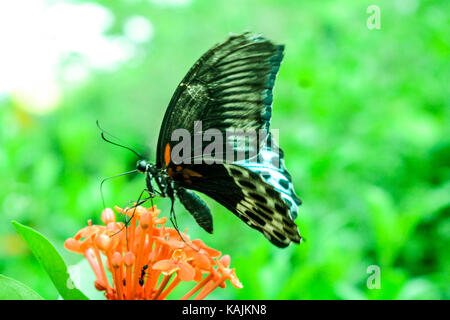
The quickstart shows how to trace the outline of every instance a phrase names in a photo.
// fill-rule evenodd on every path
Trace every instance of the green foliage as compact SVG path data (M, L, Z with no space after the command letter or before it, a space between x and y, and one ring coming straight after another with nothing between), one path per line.
M154 37L147 43L139 44L138 55L112 70L91 70L87 81L77 86L65 86L61 102L53 112L43 114L31 113L16 95L0 98L0 181L0 273L25 282L47 299L57 298L58 294L29 252L17 238L9 222L15 219L47 235L71 265L81 258L68 252L61 245L91 219L98 224L102 207L98 184L103 178L134 169L136 159L133 154L102 142L95 124L97 118L105 128L155 159L157 137L165 109L176 86L195 60L215 43L225 40L229 32L255 31L287 47L275 88L272 127L280 130L280 145L285 151L287 167L293 177L296 190L303 201L297 222L306 242L283 250L276 248L222 207L202 196L212 208L214 222L214 235L205 233L180 205L175 208L180 229L189 228L190 235L230 255L244 289L217 290L210 298L223 299L450 299L450 235L450 177L449 32L448 23L449 1L377 1L381 11L381 30L366 28L368 2L343 1L253 0L193 1L185 6L160 6L147 1L89 1L100 4L109 10L116 19L108 31L109 36L122 35L125 21L134 14L147 17L154 27ZM118 178L105 183L106 206L123 205L137 197L144 186L143 176L138 175ZM382 288L370 290L366 284L370 264L380 266ZM160 198L157 206L168 216L169 200ZM48 261L38 260L42 263L61 261L59 256ZM60 266L61 275L66 275L65 266Z
M68 272L66 264L60 255L51 243L41 234L31 228L16 222L13 222L13 226L26 242L40 264L44 269L57 289L62 298L66 300L84 300L88 298L85 295L75 287L71 278Z
M3 275L0 275L0 300L42 300L43 298L38 294L30 288L24 284L16 280L7 277Z

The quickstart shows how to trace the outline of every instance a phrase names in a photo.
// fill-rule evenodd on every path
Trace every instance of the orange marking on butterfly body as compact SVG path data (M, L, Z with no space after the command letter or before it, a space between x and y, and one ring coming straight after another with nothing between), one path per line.
M192 177L202 177L202 175L201 174L190 169L184 169L183 171L183 175L185 178Z
M168 166L168 163L169 165L171 159L170 156L170 147L169 143L167 143L165 149L164 155L165 165Z

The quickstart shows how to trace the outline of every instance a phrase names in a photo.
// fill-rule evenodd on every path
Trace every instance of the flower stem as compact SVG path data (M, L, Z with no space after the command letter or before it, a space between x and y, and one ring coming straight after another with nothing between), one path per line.
M170 284L167 289L162 292L159 298L159 300L164 300L173 290L181 281L179 277L177 275Z
M142 268L142 258L143 254L142 254L145 241L147 233L141 228L140 228L141 233L140 234L140 240L138 245L138 249L136 255L137 259L134 270L133 279L133 297L137 296L136 295L136 291L139 279L139 274Z
M164 289L167 285L169 281L172 276L172 274L168 275L165 275L159 287L157 292L155 294L152 299L156 301Z
M207 296L219 286L227 279L226 277L222 277L222 278L220 281L216 282L210 287L209 288L205 287L194 299L195 300L201 300L205 298Z
M212 274L210 274L206 277L194 287L187 293L182 297L181 296L180 300L187 300L200 289L208 283L212 278Z

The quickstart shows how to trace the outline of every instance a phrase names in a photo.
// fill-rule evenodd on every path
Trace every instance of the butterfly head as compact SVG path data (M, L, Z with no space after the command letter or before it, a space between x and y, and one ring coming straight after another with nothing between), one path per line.
M137 161L136 166L136 171L142 173L146 176L146 180L147 190L152 195L155 191L151 181L155 181L159 191L155 192L160 196L165 197L172 194L173 196L173 185L168 181L169 177L164 171L159 169L155 164L150 163L142 159Z
M141 160L143 159L139 160L138 160L136 164L136 170L141 173L148 173L155 174L156 172L156 167L155 165L150 163L145 160Z

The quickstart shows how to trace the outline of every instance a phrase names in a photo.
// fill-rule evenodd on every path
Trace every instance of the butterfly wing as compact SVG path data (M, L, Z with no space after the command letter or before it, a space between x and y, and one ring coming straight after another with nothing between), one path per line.
M267 144L260 151L256 159L245 159L234 163L258 174L263 178L265 182L273 186L276 191L279 192L283 200L289 208L291 220L295 220L297 217L297 211L302 202L295 192L291 176L287 170L284 163L284 153L282 149L278 147L278 146L270 134L267 139Z
M245 34L231 36L228 40L221 44L215 46L204 54L189 71L177 88L170 102L164 117L158 141L157 158L157 166L162 169L171 161L166 150L170 150L172 146L171 135L177 129L185 129L194 134L194 121L202 121L202 130L217 129L224 133L227 129L236 128L243 130L250 130L268 129L270 123L273 86L283 55L284 46L274 44L265 38L244 33Z
M299 243L301 238L294 221L300 201L294 193L290 177L283 165L279 168L270 165L271 159L277 156L275 151L271 149L261 152L257 160L247 160L234 164L174 164L171 160L171 150L174 144L171 140L172 133L177 129L185 129L193 135L197 134L194 127L195 121L202 121L202 133L209 129L217 129L225 135L230 129L249 130L268 130L270 125L273 86L283 55L284 46L274 44L262 37L246 34L231 36L227 41L212 48L197 61L178 86L165 114L158 141L157 164L158 168L168 168L169 175L183 188L199 191L214 199L231 211L251 227L263 233L266 238L279 247L286 247L291 242ZM208 214L201 214L204 229L212 228L212 217ZM232 151L239 151L240 145L232 144ZM236 137L231 137L223 143L231 142ZM289 182L288 187L284 188L285 179ZM282 162L282 156L278 158Z
M291 242L299 243L301 239L297 226L292 219L291 208L284 200L280 192L273 186L265 181L263 177L257 173L242 166L234 164L213 164L209 165L192 165L187 169L183 169L173 175L174 180L179 182L180 186L201 192L214 199L232 212L251 227L261 232L269 240L278 247L286 247Z

